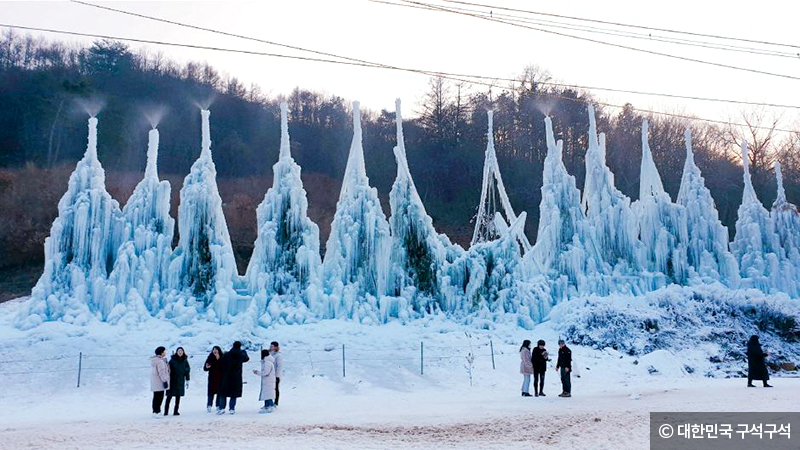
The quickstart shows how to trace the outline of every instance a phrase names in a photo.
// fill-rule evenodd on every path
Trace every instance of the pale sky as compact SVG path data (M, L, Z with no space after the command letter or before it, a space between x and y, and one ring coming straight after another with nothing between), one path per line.
M515 76L526 64L536 64L550 71L557 80L566 83L697 96L800 105L800 81L732 70L617 49L460 15L377 4L364 0L296 0L249 2L100 2L117 8L274 41L394 65L441 71L505 77ZM798 29L800 2L763 0L737 7L731 1L589 1L567 0L548 2L515 0L471 0L477 2L559 14L800 45ZM296 86L338 95L350 100L360 100L367 109L393 109L395 97L402 98L410 117L427 86L427 77L416 74L201 50L150 45L146 46L182 63L191 60L205 61L246 83L258 83L268 95L288 94ZM302 52L151 21L66 2L1 2L0 11L1 23L298 55ZM564 30L571 33L636 47L800 77L800 58L781 58L683 46ZM739 107L723 104L596 92L597 98L616 103L632 102L639 107L670 111L681 110L717 120L736 115ZM800 128L800 110L784 110L783 127ZM76 42L82 39L42 33L46 38ZM800 51L800 48L760 47L784 51ZM753 44L729 42L736 45L757 46Z

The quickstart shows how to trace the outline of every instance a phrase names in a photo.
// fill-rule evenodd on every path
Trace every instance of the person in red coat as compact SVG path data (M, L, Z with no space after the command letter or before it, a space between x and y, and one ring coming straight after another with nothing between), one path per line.
M214 405L214 396L217 395L217 404L219 401L219 391L222 375L221 365L222 351L219 346L214 346L211 353L208 356L204 365L204 371L208 372L207 405L207 411L212 413L212 405Z

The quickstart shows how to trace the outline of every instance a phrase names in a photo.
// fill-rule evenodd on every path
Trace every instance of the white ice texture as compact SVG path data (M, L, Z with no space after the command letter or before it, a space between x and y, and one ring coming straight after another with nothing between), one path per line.
M327 243L322 269L325 294L331 297L321 314L323 318L342 317L375 320L378 309L378 300L387 294L391 246L389 225L380 203L377 190L370 186L365 167L362 139L361 118L358 102L353 102L353 123L354 133L340 194Z
M699 279L706 283L718 281L735 287L739 284L738 264L728 248L729 244L728 229L721 222L711 192L705 185L705 181L694 160L690 129L685 131L686 159L676 203L686 209L688 242L687 247L687 256L691 279Z
M743 141L741 151L743 169L744 187L742 203L739 207L735 238L730 245L733 254L738 262L742 287L752 287L767 292L774 290L796 295L797 285L796 268L787 257L776 229L775 220L757 198L752 182L749 167L750 162L747 144Z
M279 159L273 167L273 185L267 192L257 210L258 233L254 248L245 276L249 293L254 296L253 301L254 314L259 315L261 323L268 324L278 319L288 323L302 323L308 315L308 309L318 309L321 264L318 226L309 219L307 196L301 178L301 169L291 156L286 103L280 103L281 135Z
M45 262L43 274L32 291L31 298L22 310L17 325L27 329L47 320L60 319L70 323L86 323L90 318L92 310L105 318L110 312L109 303L105 302L107 279L117 257L122 220L118 202L112 198L105 188L105 173L98 159L97 146L97 118L93 117L88 120L88 141L87 150L70 177L68 187L58 204L58 214L45 241Z
M399 99L396 105L397 144L394 150L398 172L389 197L392 217L387 221L375 188L370 187L366 172L358 103L353 104L354 136L324 258L320 257L319 228L308 218L308 200L300 177L301 169L291 157L286 104L281 104L281 142L272 185L257 210L258 237L244 277L239 275L222 207L211 150L209 111L202 110L202 150L181 188L178 221L180 242L172 249L175 221L170 216L170 186L157 175L158 130L151 130L145 174L122 211L105 189L103 170L97 158L97 118L90 118L87 151L73 172L45 245L45 271L21 309L15 325L26 329L54 319L82 325L96 319L118 324L154 315L184 325L200 320L248 327L343 318L364 323L402 322L439 313L481 327L509 319L526 329L545 319L557 303L576 297L640 294L669 285L717 284L722 288L755 288L766 293L782 292L796 299L800 293L800 213L786 198L779 165L776 169L779 193L770 213L758 200L750 180L746 146L742 150L745 187L733 242L728 243L728 234L693 156L690 133L686 131L686 161L677 200L673 203L662 185L647 139L647 123L643 123L640 195L634 204L614 186L614 177L606 164L605 135L598 133L591 105L585 186L582 196L562 160L562 141L556 142L550 117L545 119L547 142L537 243L531 247L524 233L526 213L515 214L502 181L494 147L491 111L480 201L472 246L466 250L436 231L416 189L407 160Z

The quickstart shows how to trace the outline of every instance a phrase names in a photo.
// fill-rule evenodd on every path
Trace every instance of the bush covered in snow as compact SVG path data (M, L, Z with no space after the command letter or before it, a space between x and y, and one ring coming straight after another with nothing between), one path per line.
M710 375L737 374L746 368L746 343L751 335L758 335L766 352L770 354L768 361L773 366L789 362L800 363L800 305L784 295L770 296L753 289L732 291L720 285L693 287L671 286L639 296L612 295L607 297L590 296L563 302L553 309L549 318L557 329L571 342L600 349L608 347L630 355L643 355L659 350L667 350L675 354L698 350L708 357Z

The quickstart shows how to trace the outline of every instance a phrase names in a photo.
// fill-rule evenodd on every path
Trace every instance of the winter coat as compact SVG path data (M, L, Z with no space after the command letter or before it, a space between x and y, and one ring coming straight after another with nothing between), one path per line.
M276 381L276 360L271 354L261 360L261 368L259 374L261 378L261 391L259 399L260 401L273 400L275 399Z
M540 349L538 346L533 348L531 352L532 356L532 360L533 370L536 372L542 372L546 371L547 363L549 359L548 352L544 349Z
M172 356L169 363L170 373L170 386L167 392L167 396L172 396L181 397L185 395L185 387L186 383L190 378L190 368L187 355L185 353L183 356L173 355Z
M242 376L242 365L249 361L249 357L244 350L233 348L225 353L221 360L222 372L219 395L223 397L234 398L238 398L242 396L242 389L243 385Z
M765 361L766 354L763 351L759 342L751 340L748 344L747 352L748 362L748 378L755 380L769 380L769 376Z
M164 382L166 382L169 388L170 378L170 369L166 359L158 356L154 356L150 358L151 366L151 373L150 377L151 389L152 392L157 392L166 390L164 387Z
M565 345L564 347L559 349L558 354L557 368L567 368L571 370L571 365L572 361L571 350Z
M218 394L219 392L222 376L222 354L219 360L211 353L207 358L204 365L204 371L208 372L208 382L207 395L213 395ZM210 368L206 368L206 364L210 366Z
M523 347L520 350L520 374L533 374L533 366L531 360L531 350L527 348Z
M278 351L276 352L271 352L270 354L274 359L275 371L277 379L281 379L283 375L282 375L284 363L283 365L283 357L282 352Z

